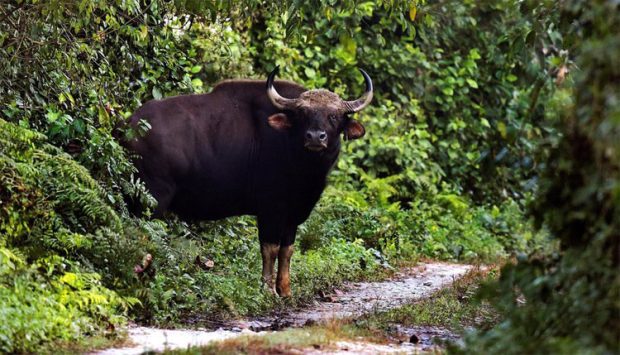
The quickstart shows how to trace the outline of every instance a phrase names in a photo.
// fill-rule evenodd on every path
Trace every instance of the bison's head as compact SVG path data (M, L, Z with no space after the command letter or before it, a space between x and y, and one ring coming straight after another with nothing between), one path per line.
M341 132L346 140L361 138L365 133L364 127L358 122L349 117L350 114L360 111L369 104L373 96L373 87L371 79L366 72L360 69L366 83L366 91L359 99L352 101L343 100L336 94L324 89L309 90L303 93L297 98L285 98L278 94L273 85L274 78L280 68L276 67L269 76L267 82L267 94L274 106L283 112L272 115L268 119L270 126L278 130L291 130L293 135L298 135L306 148L311 151L322 151L337 143Z

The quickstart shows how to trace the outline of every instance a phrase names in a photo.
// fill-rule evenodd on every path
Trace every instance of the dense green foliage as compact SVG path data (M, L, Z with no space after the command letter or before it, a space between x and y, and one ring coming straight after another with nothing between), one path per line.
M564 45L575 59L574 84L566 88L572 97L572 103L564 107L559 125L563 137L553 148L551 156L541 180L541 188L533 207L533 213L539 223L544 223L561 242L561 253L550 256L542 255L505 267L498 282L489 286L487 291L505 318L505 322L492 331L470 339L467 351L473 353L512 353L615 354L620 348L620 185L620 71L617 64L620 57L620 6L614 1L577 1L566 2L550 9L559 14L559 23L565 31ZM514 302L520 297L523 302Z
M276 65L282 66L282 76L312 88L325 87L346 97L358 97L363 87L356 67L367 69L377 86L374 103L358 117L368 129L365 139L345 143L340 161L330 177L330 185L310 219L301 228L292 272L294 296L289 305L307 301L317 292L351 278L373 277L397 262L410 262L422 256L450 260L487 261L549 247L542 233L534 233L520 212L537 184L539 166L545 162L552 146L557 155L556 123L551 113L565 101L565 90L554 94L554 86L565 77L566 53L559 51L561 37L545 7L529 7L516 1L358 2L287 2L285 7L256 1L78 1L72 2L15 0L0 6L0 201L0 293L13 296L0 298L0 335L1 351L33 351L39 343L104 333L123 321L128 309L141 321L171 324L188 317L235 316L262 312L285 305L260 289L260 260L254 219L246 217L191 226L174 219L162 221L130 216L125 201L126 196L150 210L156 204L140 182L133 178L134 166L112 135L114 126L146 100L185 93L206 92L220 79L244 77L262 78ZM136 272L148 252L154 261L144 272ZM215 267L206 271L195 258L214 260Z
M0 305L1 313L0 350L8 352L15 350L35 351L42 340L74 340L123 322L122 314L138 300L131 298L122 298L102 285L101 275L110 275L108 266L121 266L107 262L105 246L110 244L107 240L122 240L126 243L131 243L118 235L122 222L110 205L104 201L104 193L100 185L91 177L86 169L57 148L45 143L45 135L18 127L0 119L0 145L3 149L0 158L0 196L2 203L0 213ZM131 262L131 248L123 255ZM91 268L82 268L82 264L92 264Z

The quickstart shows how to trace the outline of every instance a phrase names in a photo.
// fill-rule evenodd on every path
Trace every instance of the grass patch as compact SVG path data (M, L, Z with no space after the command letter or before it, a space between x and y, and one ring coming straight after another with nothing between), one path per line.
M128 339L124 331L106 336L101 335L81 338L74 341L58 341L47 343L36 351L39 355L40 354L69 355L87 353L103 349L124 347L129 345Z
M473 327L487 329L498 322L497 314L488 303L480 300L476 295L478 287L483 283L498 276L498 270L496 266L485 268L477 266L461 278L457 280L450 286L438 291L428 298L417 302L383 312L379 312L365 316L353 322L352 326L376 333L389 333L390 325L397 324L404 326L437 326L460 332L469 327Z
M260 353L297 353L303 349L320 349L324 351L334 350L338 348L336 342L344 340L359 340L363 338L365 341L382 342L382 338L376 337L372 334L361 329L356 329L346 326L349 322L348 320L335 320L325 324L295 329L288 329L263 335L249 335L214 343L204 347L197 347L181 350L172 350L164 352L164 354L232 354L247 353L251 354Z

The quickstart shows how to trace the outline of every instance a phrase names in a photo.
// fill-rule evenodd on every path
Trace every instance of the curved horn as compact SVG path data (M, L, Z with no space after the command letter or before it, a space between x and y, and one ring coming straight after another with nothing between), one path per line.
M374 92L372 81L368 74L360 68L358 68L364 78L366 86L366 90L362 96L356 100L352 101L345 101L344 103L346 108L349 113L353 113L358 112L365 108L371 101L373 96L373 90Z
M267 94L270 100L275 107L281 110L287 109L294 105L296 101L295 99L290 99L280 96L274 87L273 82L276 75L279 71L279 66L276 66L274 70L269 74L267 81Z

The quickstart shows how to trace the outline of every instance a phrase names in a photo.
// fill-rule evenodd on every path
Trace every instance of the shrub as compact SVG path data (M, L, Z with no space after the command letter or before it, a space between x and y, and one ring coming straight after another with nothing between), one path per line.
M552 153L541 180L540 190L532 206L532 212L539 224L546 224L552 236L560 243L560 252L550 256L536 255L522 259L515 265L509 264L503 270L499 282L489 287L487 293L506 320L493 330L470 338L465 349L456 349L464 352L519 353L548 353L571 354L575 353L612 354L620 348L620 279L617 274L620 264L620 201L619 196L620 168L619 164L620 102L616 99L620 88L617 67L612 59L620 57L620 43L615 29L620 25L620 10L617 3L605 1L573 1L565 3L539 5L544 9L557 13L561 18L560 24L566 31L566 45L570 46L578 69L574 78L573 101L559 112L559 129L564 133Z
M28 265L25 258L7 248L0 247L0 350L7 353L18 352L30 353L38 351L42 343L61 340L74 341L88 335L106 334L111 335L115 328L125 323L123 315L137 300L130 298L122 298L102 285L98 274L81 272L79 265L61 257L52 257L40 259Z

